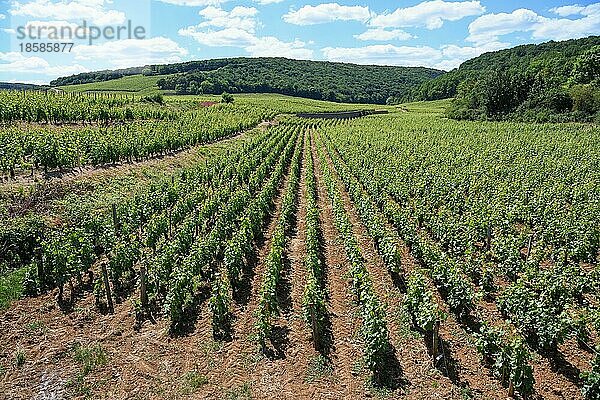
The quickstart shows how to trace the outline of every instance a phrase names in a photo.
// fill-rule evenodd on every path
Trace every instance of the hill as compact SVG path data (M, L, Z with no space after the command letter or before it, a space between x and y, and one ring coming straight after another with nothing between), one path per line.
M43 86L31 84L22 83L2 82L0 82L0 90L45 90L49 88L47 86Z
M133 93L141 95L150 95L159 92L157 81L161 78L157 76L133 75L102 81L62 86L60 88L66 92L116 92Z
M197 61L166 65L156 65L117 71L102 71L95 73L86 73L57 79L50 83L54 86L62 86L107 81L141 73L147 76L160 76L156 83L161 90L173 90L179 94L220 94L224 91L234 93L275 93L321 100L343 102L385 104L388 98L406 96L411 89L445 73L439 70L416 67L369 66L330 62L293 60L284 58L232 58Z
M559 42L552 41L537 45L528 45L487 53L463 63L459 68L422 84L411 92L407 98L396 100L433 100L456 97L451 115L458 118L477 119L483 118L494 119L505 119L509 117L530 120L587 120L600 109L600 97L597 90L600 73L600 36L591 36L586 38Z

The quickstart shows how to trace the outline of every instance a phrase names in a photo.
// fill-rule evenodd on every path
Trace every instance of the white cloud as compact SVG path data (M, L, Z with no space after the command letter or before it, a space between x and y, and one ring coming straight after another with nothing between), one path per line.
M52 77L70 75L88 71L88 69L78 64L59 66L51 66L48 61L42 58L35 56L31 57L27 57L18 52L10 52L4 53L0 52L0 72L13 73L18 71L21 74L35 74L51 76Z
M569 5L565 6L557 7L550 9L550 11L562 17L565 17L574 15L578 15L585 7L577 5Z
M258 12L257 8L240 6L235 7L229 12L217 7L210 6L200 11L199 13L206 21L201 22L198 27L203 28L207 27L230 28L240 29L250 32L254 32L258 24L257 16Z
M329 61L348 62L362 64L408 66L421 66L447 70L458 67L462 62L487 52L509 47L508 43L495 42L484 46L462 47L454 45L444 45L437 49L429 46L396 46L389 44L375 45L351 48L338 48L327 47L321 50L324 56Z
M206 46L213 47L234 47L243 48L250 56L279 56L305 59L312 57L313 51L306 48L306 43L297 39L291 42L285 42L273 36L261 37L257 35L256 31L261 25L257 17L258 11L255 7L244 7L238 6L229 11L214 7L208 7L198 12L205 20L196 25L183 28L178 31L179 35L189 37Z
M492 42L493 43L488 43L482 46L464 46L464 47L453 45L445 45L441 47L442 55L442 60L432 65L436 68L446 70L450 70L456 68L465 61L479 56L484 53L498 50L510 47L510 43Z
M182 6L216 6L224 3L230 0L158 0L165 3Z
M263 37L261 38L257 38L253 44L245 47L245 49L252 57L283 57L299 59L310 59L313 55L313 51L305 47L307 44L297 39L292 42L284 42L274 37Z
M326 59L331 61L346 62L361 64L390 65L417 66L427 65L432 60L437 60L441 59L442 55L441 51L427 46L421 46L417 47L409 46L396 46L389 44L384 44L353 48L329 47L323 48L322 51Z
M201 30L196 26L192 26L186 28L180 29L178 33L182 36L190 37L202 44L211 47L244 47L253 44L256 39L254 34L244 30L236 28L228 28L220 30L211 30L205 31Z
M378 15L371 19L370 25L380 27L425 27L428 29L437 29L443 26L444 21L456 21L467 17L480 15L485 11L485 7L478 1L448 2L441 0L435 0L431 1L426 1L411 7L404 8L400 8L391 13L386 13Z
M508 34L519 31L528 31L533 29L535 25L541 22L542 18L536 13L527 9L518 9L509 14L508 13L488 14L478 18L470 24L468 29L470 34L466 40L477 43L483 43L497 41L499 36Z
M157 0L165 3L182 6L202 7L211 6L219 6L231 0ZM252 0L256 3L260 5L265 5L283 2L285 0Z
M402 40L407 40L415 37L409 33L399 29L387 30L379 28L374 29L370 29L358 35L354 35L355 38L364 41L379 41Z
M85 20L98 25L123 24L126 19L125 13L119 11L107 9L104 5L110 5L113 1L105 0L62 0L58 1L42 0L35 0L28 2L13 1L9 11L11 15L38 18L45 19L45 18L58 20L77 21Z
M155 38L140 40L131 39L111 41L96 45L78 45L73 48L72 52L75 56L75 60L104 60L113 67L120 68L150 64L174 63L181 62L188 53L186 49L180 47L177 43L170 39L162 37L155 37Z
M242 48L252 56L276 56L303 59L312 57L312 50L305 48L306 43L298 40L291 42L285 42L273 37L258 37L250 32L235 28L230 28L214 31L200 31L195 27L189 27L179 31L179 35L191 37L202 44L211 47L237 47Z
M296 25L311 25L331 22L336 21L358 21L365 22L370 18L371 14L368 7L358 6L346 6L335 3L327 3L325 4L320 4L316 6L306 5L295 11L290 11L283 16L283 20L288 23Z
M6 18L6 16L5 15L0 13L0 20L2 20Z
M566 6L552 9L553 12L560 16L571 15L577 15L581 17L576 19L562 18L546 18L529 9L518 9L510 13L487 14L478 18L469 25L469 36L467 40L478 44L482 44L499 41L499 37L517 32L530 32L533 39L540 40L563 40L583 37L598 34L600 30L600 2L585 7L575 6Z

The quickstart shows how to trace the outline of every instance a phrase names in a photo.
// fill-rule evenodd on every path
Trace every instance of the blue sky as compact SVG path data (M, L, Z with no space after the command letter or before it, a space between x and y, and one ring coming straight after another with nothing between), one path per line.
M1 0L0 5L0 81L46 83L57 77L87 71L231 56L282 56L294 58L388 65L425 66L447 70L457 67L462 62L483 53L522 44L583 37L600 33L600 3L573 0L523 1L505 0L457 1L435 0L380 1L248 0L244 1L206 0ZM144 38L102 38L90 44L88 39L61 40L47 35L53 29L81 26L83 22L98 29L117 29L128 24L145 28ZM22 44L55 42L75 42L70 53L22 52ZM18 36L19 28L33 27L34 37L22 39ZM41 39L35 34L40 26L45 29Z

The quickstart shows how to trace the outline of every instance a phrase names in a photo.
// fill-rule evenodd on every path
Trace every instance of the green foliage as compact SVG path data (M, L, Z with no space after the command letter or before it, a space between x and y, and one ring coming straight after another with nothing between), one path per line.
M213 285L213 292L209 302L209 308L213 315L212 323L214 335L216 337L222 337L227 335L231 318L231 314L230 310L231 304L231 289L229 281L225 273L219 273Z
M385 370L388 357L392 348L387 327L385 306L380 303L373 286L356 238L353 232L352 225L344 206L340 191L335 176L335 171L329 166L322 147L322 142L318 141L317 145L321 168L328 196L333 208L334 223L342 240L347 258L350 264L349 273L353 294L359 306L362 323L361 332L365 343L364 354L364 362L371 371L376 379L380 377Z
M184 394L188 395L193 393L203 386L207 384L209 381L207 377L201 374L196 371L189 371L184 374L183 378L184 382L184 389L183 387Z
M592 363L592 367L589 372L582 373L581 377L584 381L582 391L583 396L587 400L596 400L600 399L600 348L597 348L595 356Z
M12 301L19 299L23 293L23 281L27 273L27 266L19 269L0 275L0 310L6 309Z
M84 376L95 370L98 367L106 365L108 361L108 357L104 349L98 344L91 346L85 346L78 344L76 344L73 349L73 357L82 367L82 373Z
M20 348L19 348L15 351L14 356L14 361L15 365L19 368L23 367L26 361L26 354L24 349Z
M528 364L531 357L523 342L518 338L513 338L506 342L505 332L499 328L492 327L485 324L481 328L480 333L476 334L476 344L478 351L497 377L506 383L512 382L516 391L525 396L532 394L534 385L533 368Z
M448 113L451 118L460 119L490 119L494 120L513 119L535 122L556 121L590 121L597 110L592 99L595 95L581 89L569 90L569 86L577 84L590 84L598 81L598 68L600 36L592 36L587 38L560 42L550 42L538 45L527 45L485 54L464 63L458 68L433 80L424 83L420 88L414 90L408 98L416 100L429 100L452 97L457 97Z
M578 84L570 88L570 93L573 103L573 111L582 113L586 115L592 115L600 111L600 91L598 87L594 87L591 85L584 85Z
M224 91L221 97L221 102L224 103L229 104L234 102L234 98L233 95L230 94Z
M329 138L340 159L355 176L395 228L416 259L431 276L443 299L461 316L475 309L474 317L479 314L474 287L503 274L511 281L498 297L497 304L516 333L512 338L483 326L478 344L481 352L504 382L524 394L530 393L533 386L532 372L524 339L543 350L551 350L576 334L585 339L586 326L598 326L597 319L580 300L598 291L596 267L590 270L580 263L595 263L599 247L597 232L598 204L598 171L593 164L579 163L580 156L593 159L599 140L595 130L583 125L538 125L515 123L478 123L438 120L424 114L405 114L321 126L322 136ZM407 283L407 306L417 323L429 328L434 320L427 311L419 323L419 304L430 304L423 282L411 276Z
M571 76L574 65L579 62L583 66L575 69L589 70L587 66L593 66L593 63L582 62L577 59L588 51L590 55L589 59L594 59L596 53L592 49L600 44L600 36L591 36L587 38L557 42L553 41L537 45L523 45L512 48L486 53L463 63L459 68L424 83L419 87L411 91L409 98L413 100L434 100L453 97L457 95L460 84L468 79L476 81L481 78L485 78L488 74L500 71L527 73L538 71L547 78L558 77L563 81Z
M299 185L300 175L300 161L302 153L303 136L297 135L294 153L291 162L290 175L282 201L281 212L271 239L271 245L266 261L266 268L260 291L259 304L257 314L258 318L257 327L260 346L265 349L267 340L271 337L272 329L272 319L280 313L277 295L277 288L280 282L285 260L284 256L286 244L286 235L289 231L291 220L297 206L296 197ZM269 192L268 198L271 199L275 193L275 186ZM270 205L270 200L265 199L262 203Z
M584 53L575 61L571 75L572 82L576 84L584 84L597 83L600 79L600 46L595 46Z
M444 313L440 311L438 306L431 291L427 289L425 276L418 271L414 271L409 277L407 283L407 289L405 301L405 305L409 314L410 314L416 327L427 332L432 332L436 323L440 322L445 319Z
M95 166L123 161L140 161L155 155L184 149L194 145L212 142L257 125L261 121L272 118L275 112L267 107L225 104L213 107L198 108L195 102L191 103L192 109L186 109L189 105L183 102L176 107L171 107L154 102L128 104L132 101L129 97L98 95L41 95L33 91L17 95L0 93L0 105L7 103L0 111L0 120L11 121L83 122L87 121L104 122L118 120L123 123L103 126L96 123L85 127L65 126L10 126L0 127L0 172L12 177L18 170L31 173L36 169L41 169L45 172L56 169L73 168L91 164Z
M157 81L158 87L164 90L174 90L179 94L220 94L224 91L231 93L277 93L306 98L339 102L385 104L389 97L402 97L413 87L442 74L442 71L425 68L374 66L362 66L350 64L284 59L286 58L236 58L195 61L186 63L155 66L152 74L165 75ZM67 84L69 78L51 82L55 84ZM93 79L91 73L88 79Z
M304 262L307 272L306 283L302 303L304 320L309 326L312 332L312 338L316 349L323 350L327 340L327 325L328 314L326 302L327 296L324 278L324 266L320 257L321 243L321 233L319 218L319 211L317 207L317 191L314 170L314 163L311 151L307 151L305 156L306 164L306 172L305 176L306 194L306 255Z
M153 95L143 96L140 100L141 102L152 103L160 104L164 104L164 98L162 94L155 94Z
M506 289L498 301L499 308L513 320L517 323L521 330L535 341L543 349L556 349L557 346L565 341L571 328L571 321L563 305L565 300L552 296L550 291L544 289L540 293L522 284L517 283ZM562 287L558 290L564 291Z

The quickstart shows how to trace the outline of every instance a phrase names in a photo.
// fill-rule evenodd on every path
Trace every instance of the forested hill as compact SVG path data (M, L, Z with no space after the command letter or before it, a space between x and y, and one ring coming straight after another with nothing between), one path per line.
M55 80L50 84L57 86L95 82L118 78L140 72L146 75L165 75L158 82L159 89L172 90L179 94L219 94L223 92L238 93L276 93L308 98L345 102L384 104L390 98L405 97L410 90L444 73L443 71L419 67L369 66L330 62L294 60L283 58L232 58L197 61L175 64L150 66L111 73L106 71L81 74Z
M518 116L530 120L582 120L592 116L600 110L600 36L591 36L586 38L559 42L549 42L537 45L524 45L509 49L487 53L463 63L459 68L425 83L414 89L407 98L396 100L433 100L456 97L453 116L472 119L504 119L508 116Z
M43 90L47 89L47 87L38 85L22 83L2 82L0 82L0 90Z
M487 75L491 72L511 70L516 71L525 71L535 69L543 69L547 72L559 76L568 76L572 69L575 59L589 49L600 44L600 36L591 36L586 38L559 42L552 41L537 45L532 44L518 46L513 48L490 52L464 62L460 67L432 80L425 82L411 92L410 100L436 100L454 97L457 93L458 85L468 79L476 79Z

